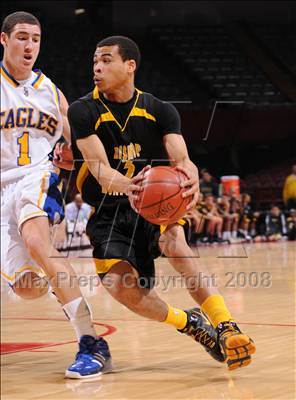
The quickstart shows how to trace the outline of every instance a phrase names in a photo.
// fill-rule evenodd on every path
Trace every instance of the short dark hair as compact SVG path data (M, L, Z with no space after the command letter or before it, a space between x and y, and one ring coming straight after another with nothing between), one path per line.
M32 25L37 25L41 30L41 26L39 20L33 15L27 12L22 11L18 11L8 15L4 20L2 24L1 31L2 32L7 33L5 34L10 35L14 28L16 24L21 23L26 23Z
M102 40L97 43L97 47L109 46L113 46L117 45L119 49L119 53L123 61L130 60L135 60L136 64L136 70L139 67L141 59L141 54L138 45L131 39L127 37L123 36L112 36L106 38Z

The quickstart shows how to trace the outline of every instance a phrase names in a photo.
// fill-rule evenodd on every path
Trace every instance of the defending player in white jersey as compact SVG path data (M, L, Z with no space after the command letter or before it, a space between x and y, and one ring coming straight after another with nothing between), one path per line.
M90 343L96 342L96 334L92 324L90 310L81 293L70 263L60 257L50 241L50 224L63 219L63 203L59 187L58 169L53 166L47 157L62 134L70 141L69 127L66 115L68 106L67 100L62 93L41 71L32 70L40 50L41 28L38 19L31 14L24 12L16 12L7 16L3 22L1 32L1 43L4 48L4 55L1 67L1 239L1 275L9 284L16 294L25 299L36 298L47 292L48 288L40 285L39 271L41 267L48 277L55 294L63 305L63 309L71 321L79 340L83 337L88 338Z

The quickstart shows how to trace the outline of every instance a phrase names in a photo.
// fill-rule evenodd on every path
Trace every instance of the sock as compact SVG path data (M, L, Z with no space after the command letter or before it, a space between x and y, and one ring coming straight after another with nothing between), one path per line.
M218 295L214 294L216 295L211 295L205 300L201 306L202 311L206 313L212 324L215 328L222 322L231 320L232 319L231 315L226 306L223 297L220 295Z
M222 235L223 240L228 240L230 237L230 232L228 231L224 231Z
M237 238L237 231L232 231L231 234L232 238Z
M162 322L172 325L176 328L181 329L185 328L186 325L188 320L186 312L180 309L172 307L168 304L167 303L168 309L168 313L166 319Z
M96 333L92 323L92 317L90 309L87 303L83 297L79 297L64 305L63 309L65 313L71 322L76 334L78 341L79 341L81 336L88 335L92 336L96 338Z

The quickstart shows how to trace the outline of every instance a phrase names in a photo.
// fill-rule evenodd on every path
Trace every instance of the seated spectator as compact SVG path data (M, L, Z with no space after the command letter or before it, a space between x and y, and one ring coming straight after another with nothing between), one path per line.
M283 190L283 196L285 204L288 210L295 209L296 209L296 164L292 166L292 170L290 176L286 177Z
M287 219L287 235L289 240L296 240L296 210L292 209L288 218Z
M205 229L206 233L206 237L204 238L203 242L214 243L215 241L219 243L223 243L222 234L223 218L219 214L215 200L214 196L210 194L205 196L205 199L203 211L204 217L206 221Z
M73 202L69 203L65 207L66 233L68 238L67 242L69 247L79 247L82 245L88 245L89 241L85 234L86 230L86 226L92 209L87 203L84 203L80 194L76 194Z
M207 195L211 195L217 198L219 194L219 187L210 173L206 170L202 170L201 172L200 189L201 193L205 196Z
M223 195L222 198L218 199L218 209L219 213L223 218L223 232L222 236L223 240L230 241L231 238L236 238L237 236L238 224L239 218L239 214L238 210L235 210L234 204L235 204L227 195Z
M251 203L251 196L248 194L244 193L241 197L240 213L239 228L239 234L244 238L248 240L249 240L254 236L256 235L256 223L259 216L259 212L255 212L252 210Z
M204 215L201 211L201 207L205 206L204 205L203 200L203 195L200 191L198 202L195 209L190 210L186 215L186 219L190 222L189 223L191 229L190 242L195 245L197 239L202 233L204 229L204 221L205 223Z
M84 203L80 194L76 194L74 199L75 200L65 206L65 218L70 221L74 221L76 222L77 220L81 221L86 220L87 222L92 208L86 203Z
M286 220L284 215L281 211L278 206L272 206L270 211L266 214L264 223L263 232L259 235L254 238L255 242L268 241L277 241L281 240L283 236L287 234Z

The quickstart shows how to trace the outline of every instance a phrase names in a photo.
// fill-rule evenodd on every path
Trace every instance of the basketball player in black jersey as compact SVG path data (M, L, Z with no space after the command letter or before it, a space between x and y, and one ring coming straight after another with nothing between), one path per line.
M131 310L145 317L170 324L200 342L213 357L220 361L226 361L230 370L250 364L255 347L251 339L239 330L213 282L206 285L201 276L211 277L206 268L199 264L186 240L182 222L161 228L146 221L134 210L135 192L141 190L141 183L149 166L169 164L182 170L189 179L182 184L187 188L185 196L194 196L188 209L195 206L199 192L198 170L189 158L185 142L182 136L180 118L174 106L156 98L151 94L142 92L134 86L134 77L140 61L140 53L138 47L130 38L115 36L100 41L95 51L93 69L95 87L93 91L73 103L69 109L68 116L72 133L72 147L77 175L77 186L85 202L96 208L88 223L87 231L94 249L93 254L97 270L103 284L112 296ZM189 293L201 307L186 311L172 307L160 299L153 287L154 261L161 253L168 257L170 263L188 282ZM92 352L91 343L87 351ZM210 325L203 313L210 321Z

